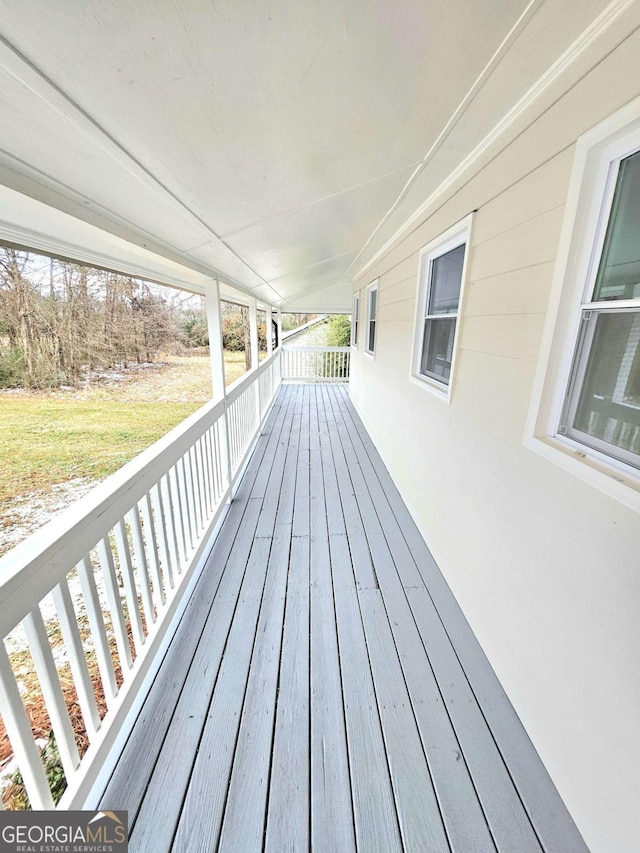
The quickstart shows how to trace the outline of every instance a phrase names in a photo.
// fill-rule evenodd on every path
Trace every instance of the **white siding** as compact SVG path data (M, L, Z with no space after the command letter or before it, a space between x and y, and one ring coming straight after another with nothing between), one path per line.
M640 31L618 21L608 33L606 47L582 56L564 77L565 94L557 83L525 117L509 145L502 141L470 180L455 189L439 208L371 267L355 287L379 277L379 308L375 362L356 354L352 362L351 394L356 406L586 840L595 852L640 850L640 728L637 723L640 712L640 519L635 512L522 446L577 137L640 93ZM475 209L467 290L460 314L460 348L450 406L409 381L419 249Z

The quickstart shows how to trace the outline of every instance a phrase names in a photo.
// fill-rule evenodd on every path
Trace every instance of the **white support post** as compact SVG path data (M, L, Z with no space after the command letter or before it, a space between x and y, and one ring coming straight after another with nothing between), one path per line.
M258 337L257 314L257 301L255 297L249 297L249 312L250 334L250 342L251 368L253 369L257 367L259 363L259 344Z
M267 304L265 308L266 344L267 342L267 357L270 358L273 352L273 343L272 328L273 310L271 305Z
M278 348L282 347L282 311L278 307L276 316L277 320L277 332Z
M224 359L221 325L221 313L220 308L219 285L218 280L212 280L207 288L205 299L207 318L213 391L213 399L222 399L225 395L225 382Z
M221 399L225 402L225 416L221 423L220 437L222 448L222 454L223 479L229 488L231 497L232 472L228 412L226 401L226 392L220 299L220 289L218 280L212 280L206 294L206 304L214 400Z
M259 365L259 347L257 317L257 301L255 297L249 297L249 312L250 334L251 368L255 370ZM258 379L255 383L255 395L256 407L258 414L257 421L260 422L259 414L261 405L260 394L260 383Z

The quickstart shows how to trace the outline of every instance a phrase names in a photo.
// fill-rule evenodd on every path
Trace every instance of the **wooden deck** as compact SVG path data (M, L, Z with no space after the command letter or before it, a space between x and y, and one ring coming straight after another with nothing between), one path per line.
M410 851L486 851L570 853L587 850L351 405L345 386L283 386L181 623L102 800L101 808L129 810L132 851L268 851L369 852Z

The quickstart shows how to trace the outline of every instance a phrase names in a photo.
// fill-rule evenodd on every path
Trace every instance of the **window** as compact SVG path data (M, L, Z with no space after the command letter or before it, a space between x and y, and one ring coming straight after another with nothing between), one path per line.
M351 332L351 345L357 348L358 344L359 309L360 298L359 293L355 293L353 298L353 302Z
M367 289L367 322L365 346L365 350L368 354L373 355L375 351L376 329L377 308L378 294L378 282L376 281L369 285Z
M623 463L640 468L640 150L611 163L608 183L611 200L602 210L585 296L580 307L579 332L557 432Z
M433 388L447 394L451 382L455 353L458 314L464 278L466 253L471 219L467 218L464 222L454 227L421 251L420 258L418 302L413 371L414 376Z

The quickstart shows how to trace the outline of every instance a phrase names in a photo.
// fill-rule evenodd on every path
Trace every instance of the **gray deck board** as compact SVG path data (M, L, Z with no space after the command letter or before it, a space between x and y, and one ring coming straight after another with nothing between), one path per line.
M249 676L225 809L220 844L220 850L248 850L259 849L263 837L271 760L273 725L275 714L291 537L284 523L273 540L265 589L261 605L256 637L249 672Z
M276 719L270 779L265 845L266 853L285 853L292 851L309 849L310 797L309 748L310 729L309 674L309 581L310 561L308 537L298 537L292 540L282 645L282 655L277 693Z
M187 608L101 801L101 807L129 809L131 851L320 851L383 851L569 853L587 850L347 396L346 386L298 385L281 388Z
M256 636L258 617L265 585L271 541L267 536L255 539L245 576L245 580L229 635L212 699L198 746L173 843L173 850L205 853L216 849L225 808L230 777L249 674L249 666ZM151 827L150 833L157 833L157 827Z
M355 584L346 582L351 569L346 536L331 536L331 561L341 579L335 588L335 604L339 643L353 803L357 845L359 850L400 851L402 847L381 722L377 706Z
M325 428L318 418L317 440L311 444L319 449L311 450L310 549L310 691L312 704L310 754L311 788L311 832L313 849L337 853L355 851L355 838L340 665L329 549L328 523L327 512L331 496L324 493L327 481L324 475L320 447L320 430Z

